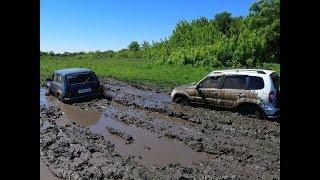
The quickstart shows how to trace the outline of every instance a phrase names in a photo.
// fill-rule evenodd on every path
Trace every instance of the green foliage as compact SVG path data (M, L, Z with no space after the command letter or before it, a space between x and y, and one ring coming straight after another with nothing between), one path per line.
M129 45L128 47L130 51L136 51L140 50L140 46L138 42L136 41L132 41Z
M78 56L70 56L66 57L50 56L41 57L40 64L40 72L41 82L44 83L46 78L51 77L53 71L64 68L79 67L90 68L100 77L109 77L111 76L128 82L143 83L159 86L170 90L178 85L185 84L198 81L210 72L217 69L222 69L220 68L215 68L208 66L204 67L202 66L196 67L189 65L182 65L184 66L176 65L162 64L154 63L154 60L142 59L126 59L108 58L102 57L98 58L93 54L87 54L79 59ZM261 64L261 68L269 69L277 71L279 74L280 70L279 64ZM205 47L202 51L206 51ZM213 61L206 61L211 63ZM221 65L215 65L218 67Z
M152 85L156 85L170 90L174 87L178 85L199 81L204 76L212 70L213 68L208 69L203 67L183 66L175 66L160 64L156 64L153 60L141 59L127 59L105 58L98 59L91 55L84 59L79 59L75 57L64 57L50 56L42 57L40 61L40 72L41 82L44 83L46 78L51 77L53 71L64 68L78 67L89 68L93 70L97 75L99 77L109 77L111 76L124 81L130 82L151 84Z
M214 23L218 30L224 34L224 35L229 36L229 33L233 20L232 16L231 18L231 13L227 12L225 12L215 15L214 19Z
M146 49L150 48L150 46L149 42L145 41L143 41L142 45L141 45L143 50L148 50Z

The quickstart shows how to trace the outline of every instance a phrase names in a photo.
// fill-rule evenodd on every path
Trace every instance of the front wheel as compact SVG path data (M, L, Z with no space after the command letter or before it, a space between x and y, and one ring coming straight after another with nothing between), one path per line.
M175 98L174 101L176 103L183 105L188 105L189 103L188 99L186 98L188 97L183 96L179 96Z

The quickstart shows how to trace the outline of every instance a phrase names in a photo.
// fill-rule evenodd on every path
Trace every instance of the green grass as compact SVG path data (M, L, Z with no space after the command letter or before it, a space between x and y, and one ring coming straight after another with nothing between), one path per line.
M112 76L120 80L142 84L156 85L163 88L172 88L178 85L194 82L198 81L211 71L215 69L211 68L200 67L184 66L173 66L167 65L157 64L150 60L120 59L109 59L84 57L46 57L40 59L40 68L41 82L43 83L47 77L51 77L53 71L64 68L79 67L83 67L92 69L96 73L98 77L108 77Z

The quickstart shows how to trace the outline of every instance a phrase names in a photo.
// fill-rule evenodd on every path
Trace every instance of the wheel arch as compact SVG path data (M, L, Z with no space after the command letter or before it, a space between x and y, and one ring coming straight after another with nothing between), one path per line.
M190 101L190 98L188 94L186 93L181 92L177 92L176 95L175 93L172 99L174 102L177 97L181 97L181 96L186 98L186 99Z
M253 106L257 108L262 114L263 117L266 117L266 114L262 107L261 108L260 104L252 101L245 101L238 103L237 106L236 105L234 109L237 111L241 110L239 109L246 106Z

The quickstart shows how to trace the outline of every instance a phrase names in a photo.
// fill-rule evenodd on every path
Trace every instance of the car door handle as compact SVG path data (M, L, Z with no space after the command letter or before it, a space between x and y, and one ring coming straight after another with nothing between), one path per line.
M238 93L238 97L243 98L241 97L245 97L245 93Z

